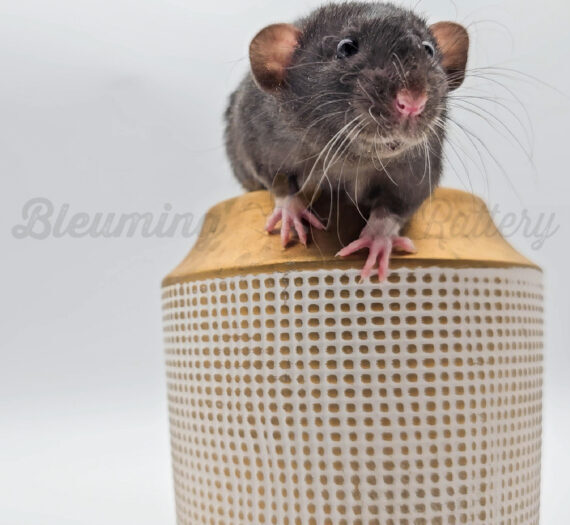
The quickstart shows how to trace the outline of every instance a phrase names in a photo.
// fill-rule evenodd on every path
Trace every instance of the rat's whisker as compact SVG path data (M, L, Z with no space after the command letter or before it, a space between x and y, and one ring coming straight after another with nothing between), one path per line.
M524 155L535 171L536 171L533 158L527 150L525 146L512 130L500 119L496 115L472 102L466 101L458 102L460 101L456 101L451 105L466 111L477 116L483 120L495 130L491 120L497 123L500 128L504 129L509 136L515 141ZM506 138L504 134L496 131ZM465 104L466 104L472 107L466 107Z
M376 159L379 162L382 169L379 171L383 171L392 183L397 187L399 186L398 184L390 174L386 167L382 162L380 153L378 152L377 145L377 141L375 141L374 144L374 149L376 153ZM375 132L378 134L378 131Z
M471 183L468 170L465 163L464 157L467 157L475 165L480 164L482 172L484 176L484 181L487 188L489 188L489 171L483 155L475 141L468 135L467 138L477 154L478 162L474 160L465 147L460 143L458 141L456 145L449 135L446 140L452 148L465 169L469 182ZM461 149L463 155L459 155L456 150L455 145ZM452 123L454 122L452 117L448 115L447 117L447 121ZM442 129L445 131L445 126L442 124L437 124Z
M430 124L430 131L437 140L439 142L442 154L445 160L452 168L466 190L474 194L474 189L469 175L469 171L463 156L467 156L472 162L475 162L468 152L464 149L462 145L458 145L461 149L464 155L460 155L457 150L454 140L451 139L451 137L447 137L446 144L443 141L440 135L442 135L436 131L439 129L443 132L445 132L445 125L443 120L439 117ZM455 165L447 155L445 149L445 145L450 147L462 166L468 181L469 188L466 186ZM488 178L485 170L485 177L486 187L488 190Z
M358 138L358 136L365 126L362 128L362 121L355 124L352 130L348 135L353 134L353 136L346 147L342 152L343 155L349 148L351 144ZM340 183L343 178L343 174L346 162L346 157L345 157L338 176L337 192L340 187ZM331 196L331 209L329 213L329 223L331 219L332 209L332 194ZM337 211L339 205L340 199L340 195L337 195ZM338 224L338 211L337 214L337 235L339 235ZM354 133L358 128L358 130L354 135ZM333 162L331 160L331 165Z
M487 82L499 87L509 94L512 98L510 99L518 104L518 105L525 114L527 120L531 121L531 119L526 106L517 93L502 82L498 80L487 75L482 74L478 74L468 71L465 76L468 77L473 77L485 80Z
M359 121L354 125L352 130L347 133L347 135L337 149L337 152L333 156L329 162L324 169L327 171L333 165L340 154L344 154L348 149L355 139L368 124L364 121L362 116L359 116ZM351 137L355 131L359 130L358 131L355 136ZM348 139L349 143L342 149L345 144ZM324 165L328 161L325 157Z
M511 189L521 203L522 203L522 200L517 189L512 182L505 169L482 139L468 128L454 120L455 119L450 118L449 121L462 131L465 136L474 144L474 140L483 148L500 171L511 188Z
M364 87L358 78L357 83L360 88L368 98L372 104L373 105L377 104L376 103L376 100L372 97Z
M329 156L330 151L337 141L341 139L344 133L356 122L361 118L358 116L346 124L339 130L333 136L322 149L320 154L319 154L302 186L301 185L300 191L303 191L311 179L323 155ZM322 177L321 178L311 200L311 205L314 201L315 195L319 188L322 182ZM326 177L326 173L324 171L323 176Z
M462 101L469 101L476 100L482 102L487 102L503 109L511 116L515 119L526 136L526 139L529 143L529 147L531 150L534 143L534 128L528 112L525 113L527 117L527 122L525 122L506 104L501 101L510 101L510 99L500 97L464 95L451 94L446 99L452 102L457 100ZM484 110L482 106L477 106L482 110Z
M312 203L324 177L330 182L328 176L328 172L331 166L335 163L337 158L345 153L349 149L351 144L355 141L360 133L367 125L367 123L362 121L362 117L360 115L358 120L342 141L337 148L337 150L330 160L328 162L328 157L332 150L333 145L331 145L323 163L323 174L317 188L313 194ZM331 203L331 208L329 212L328 222L330 225L332 210L332 200ZM344 168L344 162L339 176L342 177L342 172ZM349 144L346 144L347 140Z
M329 63L325 61L320 60L322 61L310 62L303 62L293 66L289 66L285 68L288 71L310 66L315 65L320 65Z
M469 69L468 72L482 72L490 75L501 76L507 78L524 80L531 84L534 83L541 85L553 91L566 100L570 100L570 96L555 86L546 82L542 79L529 74L525 72L508 67L499 66L495 65L496 66L487 66Z
M343 113L343 111L336 112L330 113L316 119L310 123L302 137L299 142L304 143L306 139L312 128L313 128L321 122L327 119ZM282 168L285 163L297 149L292 148L282 161L278 171ZM318 156L318 154L315 154L301 159L297 162L302 163L307 161Z
M398 77L401 81L401 82L407 89L407 80L404 67L400 59L396 53L392 53L391 56L396 58L398 62L399 66L394 62L394 60L391 61L393 65Z

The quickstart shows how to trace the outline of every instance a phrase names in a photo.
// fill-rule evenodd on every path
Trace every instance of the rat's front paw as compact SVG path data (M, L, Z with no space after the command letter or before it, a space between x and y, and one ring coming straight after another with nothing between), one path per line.
M274 211L269 217L265 228L267 232L271 233L279 222L281 222L281 241L284 248L291 241L291 229L294 228L302 244L306 246L307 242L307 234L302 221L303 219L316 229L325 230L325 226L321 222L315 215L308 210L302 200L296 196L290 196L282 198L276 198Z
M366 226L362 231L358 240L353 242L338 253L337 256L345 257L366 248L370 251L361 275L362 280L366 279L370 276L377 261L378 261L378 277L380 281L384 281L388 275L389 259L393 250L409 253L415 253L415 248L413 242L408 238L399 236L400 227L400 222L395 216L385 215L380 215L373 212Z
M388 275L390 254L395 250L410 253L415 253L415 248L413 243L409 238L396 236L374 236L365 234L355 241L340 251L337 256L345 257L366 248L370 251L361 275L362 280L369 278L376 263L378 260L378 277L379 281L384 281Z

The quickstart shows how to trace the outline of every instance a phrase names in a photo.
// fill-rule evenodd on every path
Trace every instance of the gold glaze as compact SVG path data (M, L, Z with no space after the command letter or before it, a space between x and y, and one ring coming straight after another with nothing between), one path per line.
M330 212L330 225L327 232L312 231L308 248L294 242L284 251L278 237L264 232L265 221L274 206L269 192L259 190L217 204L207 213L198 240L188 255L163 281L164 286L182 282L244 274L257 274L266 272L317 269L349 269L362 267L366 251L342 260L334 256L342 246L357 238L363 223L356 210L346 207L340 213ZM535 264L518 253L502 236L494 224L487 207L480 198L459 190L440 188L426 201L407 226L404 233L414 241L418 253L409 255L392 255L391 268L436 266L445 267L521 267L538 268ZM326 223L329 212L320 214ZM337 232L336 224L339 215L342 219Z

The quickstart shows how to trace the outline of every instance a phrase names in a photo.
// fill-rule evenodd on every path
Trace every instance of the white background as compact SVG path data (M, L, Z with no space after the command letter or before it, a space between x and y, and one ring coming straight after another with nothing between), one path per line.
M0 226L0 523L9 525L174 524L161 332L160 279L186 254L194 240L179 236L167 239L135 237L115 239L69 238L15 239L11 229L22 222L22 206L33 197L49 198L57 209L68 203L72 212L162 212L167 203L178 213L191 212L198 218L215 202L241 193L227 165L222 145L222 114L229 94L247 68L246 45L258 29L271 22L292 20L319 4L313 1L71 0L19 0L0 4ZM515 140L492 119L486 123L471 112L458 110L454 117L477 133L507 172L507 178L481 147L487 170L477 167L478 152L456 129L450 138L463 146L472 188L503 213L528 211L533 218L554 213L560 230L538 250L523 232L505 232L516 247L545 268L547 288L547 339L543 505L544 525L569 524L568 394L569 250L568 98L554 90L570 91L568 20L570 4L564 0L511 0L505 1L423 0L417 8L432 20L452 19L469 25L473 40L471 68L500 65L523 72L552 86L509 72L490 78L490 70L478 70L461 93L499 97L524 123L527 115L515 98L520 98L532 120L534 171ZM484 102L528 150L526 133L506 109ZM460 188L471 188L457 158L452 158L443 184Z

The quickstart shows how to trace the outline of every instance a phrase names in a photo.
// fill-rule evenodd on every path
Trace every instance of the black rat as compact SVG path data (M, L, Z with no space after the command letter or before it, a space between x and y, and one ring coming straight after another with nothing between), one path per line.
M464 27L452 22L440 22L430 26L412 11L386 3L349 2L321 7L293 24L274 24L260 31L250 44L251 71L232 95L227 111L226 144L229 157L237 178L247 190L270 189L275 199L275 208L265 227L271 232L281 220L281 239L285 247L290 240L292 226L303 244L308 240L302 220L319 229L324 229L323 223L310 211L311 197L321 191L344 192L368 220L358 239L340 251L338 256L347 256L366 247L370 251L361 276L367 278L378 260L378 279L386 279L391 251L414 252L412 240L400 236L400 229L439 183L442 166L442 146L445 134L447 94L463 83L470 39Z

